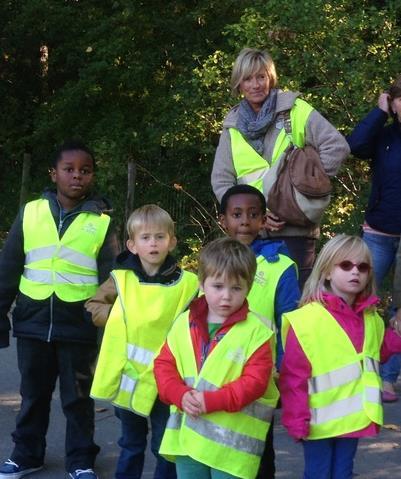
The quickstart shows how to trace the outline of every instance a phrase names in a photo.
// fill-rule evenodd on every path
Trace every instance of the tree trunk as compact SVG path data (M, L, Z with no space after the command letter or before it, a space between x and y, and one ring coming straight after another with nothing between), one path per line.
M29 193L30 174L31 162L31 154L29 153L24 153L23 160L22 174L20 194L20 206L21 206L26 203Z
M135 190L136 172L137 174L135 161L131 157L128 160L128 166L127 177L128 181L127 188L127 196L125 214L125 225L129 216L134 208L134 196ZM124 245L127 239L127 232L125 227L124 230Z

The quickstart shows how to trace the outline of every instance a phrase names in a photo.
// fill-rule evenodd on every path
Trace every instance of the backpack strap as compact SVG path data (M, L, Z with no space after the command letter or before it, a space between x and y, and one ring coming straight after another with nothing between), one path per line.
M293 144L292 129L290 114L290 110L287 110L283 112L283 123L285 132L290 141L291 144Z

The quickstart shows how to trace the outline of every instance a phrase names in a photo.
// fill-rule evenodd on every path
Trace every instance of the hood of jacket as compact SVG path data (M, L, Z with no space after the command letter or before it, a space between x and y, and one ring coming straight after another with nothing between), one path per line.
M117 256L113 269L118 270L132 270L141 282L167 284L176 281L181 274L181 270L177 264L176 260L172 255L168 254L165 260L155 275L149 276L144 269L138 255L132 253L128 250L125 250Z
M278 241L266 239L255 239L250 246L256 256L263 255L267 262L273 263L279 261L279 253L290 257L289 251L284 241Z

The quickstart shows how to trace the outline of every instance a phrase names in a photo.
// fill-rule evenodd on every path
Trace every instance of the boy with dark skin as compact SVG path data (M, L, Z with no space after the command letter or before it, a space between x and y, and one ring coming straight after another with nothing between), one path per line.
M16 305L13 311L13 334L17 339L18 364L21 377L21 406L12 437L15 444L11 456L0 468L0 479L18 479L43 468L51 399L57 378L60 382L60 394L63 410L67 420L65 467L70 479L97 479L93 466L99 448L94 442L94 404L89 395L97 352L97 338L96 327L84 320L83 303L95 293L99 283L108 275L118 248L116 238L110 227L110 217L103 212L110 209L109 203L104 199L91 193L94 180L95 160L90 150L80 142L73 141L62 145L55 155L50 172L51 179L57 190L46 190L41 199L27 203L20 211L11 229L0 258L0 347L8 347L10 325L7 314L15 298Z

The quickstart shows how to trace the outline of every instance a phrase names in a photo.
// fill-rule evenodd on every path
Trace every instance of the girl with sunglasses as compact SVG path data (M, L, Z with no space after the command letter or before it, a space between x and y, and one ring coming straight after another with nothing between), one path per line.
M304 479L350 479L353 474L353 462L359 438L377 434L383 422L383 410L381 402L381 380L379 374L379 363L386 360L391 354L401 351L401 337L392 329L385 330L383 321L375 309L379 301L374 294L374 279L372 269L372 259L367 245L359 237L339 235L330 240L322 249L317 259L311 275L306 283L300 302L300 308L283 316L282 336L285 343L285 351L280 373L280 388L283 412L282 421L288 432L295 440L302 441L305 463Z

